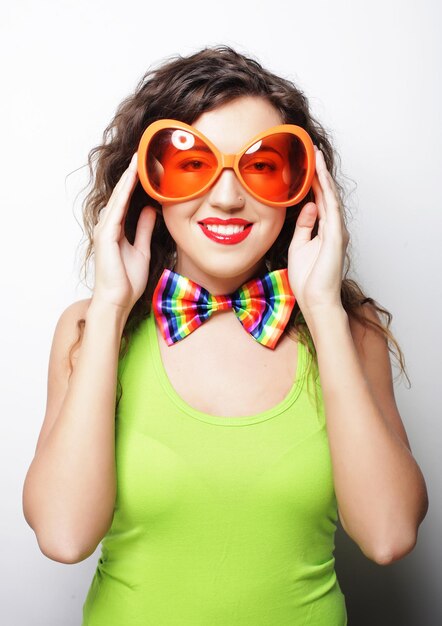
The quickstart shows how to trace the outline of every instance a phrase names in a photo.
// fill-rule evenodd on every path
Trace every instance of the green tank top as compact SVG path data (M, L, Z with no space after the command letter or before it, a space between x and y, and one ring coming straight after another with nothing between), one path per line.
M174 390L163 367L152 313L140 324L118 369L123 392L116 414L116 447L117 495L112 525L103 539L101 555L83 608L83 626L346 626L347 620L345 601L335 573L333 553L337 508L320 384L306 385L307 351L299 341L296 378L286 398L273 408L247 417L217 417L191 408ZM319 406L315 405L313 388L319 392Z

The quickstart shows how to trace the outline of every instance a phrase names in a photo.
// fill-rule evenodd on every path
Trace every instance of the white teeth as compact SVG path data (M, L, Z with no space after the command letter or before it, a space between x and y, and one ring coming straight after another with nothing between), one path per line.
M236 234L242 232L245 228L245 226L235 225L229 225L225 226L221 225L210 225L204 224L205 227L212 232L221 234L228 235Z

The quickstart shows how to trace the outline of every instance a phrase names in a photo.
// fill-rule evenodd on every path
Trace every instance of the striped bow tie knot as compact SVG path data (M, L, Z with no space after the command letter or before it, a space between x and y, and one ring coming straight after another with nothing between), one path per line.
M212 314L218 311L232 309L245 330L258 342L271 349L275 348L288 322L296 300L289 284L287 269L271 271L259 278L252 279L231 294L215 296L201 286L181 274L165 269L160 278L152 297L152 308L161 333L169 346L183 339L209 319Z

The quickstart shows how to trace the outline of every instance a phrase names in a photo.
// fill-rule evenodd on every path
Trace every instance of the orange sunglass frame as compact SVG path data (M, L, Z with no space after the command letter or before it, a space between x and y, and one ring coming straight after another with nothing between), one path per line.
M147 127L142 136L138 148L138 174L144 190L153 198L161 202L183 202L203 195L214 183L224 169L233 169L239 181L249 194L264 204L275 207L285 207L297 204L306 196L311 186L315 171L315 153L313 143L307 132L299 126L290 124L277 125L266 130L255 136L236 154L226 154L221 152L206 136L190 125L173 119L163 119L154 122ZM198 191L186 196L170 198L161 194L152 187L147 172L147 154L151 140L160 130L169 129L180 129L190 132L204 142L213 152L217 160L217 167L211 179ZM248 149L259 140L280 133L287 133L295 135L301 142L305 150L307 166L304 182L298 192L293 197L283 201L273 201L265 198L256 193L244 180L239 169L239 161Z

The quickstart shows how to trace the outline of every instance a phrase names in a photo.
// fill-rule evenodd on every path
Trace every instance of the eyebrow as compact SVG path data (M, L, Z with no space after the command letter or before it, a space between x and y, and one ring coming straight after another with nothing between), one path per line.
M269 146L265 146L257 149L256 151L249 153L246 151L243 155L251 156L256 153L269 152L277 154L281 156L282 156L281 152L278 150Z
M269 147L261 147L255 151L256 152L272 152L277 154L281 154L280 151L276 150L275 148ZM212 151L208 146L202 145L204 146L198 147L189 148L189 150L192 149L198 151L204 152L208 152L212 153ZM186 150L181 151L186 153ZM182 152L179 150L177 150L177 152ZM247 150L246 152L243 154L247 154ZM253 153L249 154L254 154L254 151ZM223 154L227 154L229 153L225 153ZM236 154L238 153L234 153L232 154Z
M199 152L210 153L214 152L206 145L204 144L200 146L194 146L181 150L174 146L175 150L172 154L185 154L186 152L191 150ZM248 154L246 150L243 155L251 156L256 153L268 152L276 154L282 156L281 152L273 147L268 146L264 146L259 148L254 152ZM237 154L236 152L232 154ZM250 145L249 150L251 146Z
M170 156L183 155L191 151L194 152L200 152L209 153L213 154L212 150L207 146L203 145L205 146L198 146L196 147L194 146L183 149L179 149L174 146L173 145L174 151L170 153ZM168 150L169 149L173 146L171 146L169 146ZM166 152L167 154L167 149Z

